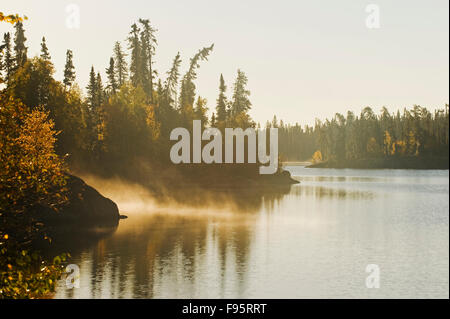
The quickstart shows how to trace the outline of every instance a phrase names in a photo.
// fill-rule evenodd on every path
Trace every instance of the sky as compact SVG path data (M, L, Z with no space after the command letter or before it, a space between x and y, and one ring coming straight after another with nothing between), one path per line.
M157 35L158 43L155 67L163 79L175 55L179 51L183 60L181 72L185 71L192 56L201 48L214 43L214 50L208 61L201 64L196 82L197 93L208 99L208 107L213 111L217 99L220 73L224 76L230 97L238 68L246 73L253 106L250 113L254 120L263 124L275 115L286 123L313 124L316 118L323 119L351 110L358 113L368 105L378 112L383 105L393 111L418 104L431 109L441 108L449 102L449 0L374 0L264 1L226 0L177 0L89 0L6 0L1 3L0 11L28 16L25 26L29 56L39 55L41 37L45 36L56 70L55 78L62 80L66 49L73 50L78 84L84 88L92 65L104 75L115 41L122 41L124 45L131 25L140 18L150 19L152 25L158 29ZM365 10L370 3L378 7L379 28L368 28L367 21L372 22L377 12ZM73 3L79 8L79 28L70 28L74 11L66 11ZM13 31L13 27L2 22L0 32Z

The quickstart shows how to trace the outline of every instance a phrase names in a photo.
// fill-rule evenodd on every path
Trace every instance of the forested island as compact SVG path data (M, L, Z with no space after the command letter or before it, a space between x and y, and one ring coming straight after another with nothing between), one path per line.
M346 116L337 113L331 120L317 121L313 127L288 124L275 119L262 125L253 121L249 113L252 106L245 73L239 69L230 89L222 75L218 75L218 97L209 116L207 100L197 93L195 82L201 64L206 63L214 48L213 44L200 48L194 56L184 61L188 66L185 74L179 72L183 61L180 53L175 53L170 70L156 72L155 53L157 46L156 30L147 19L141 19L132 26L125 43L118 41L112 47L111 57L106 57L106 78L102 78L100 70L92 66L86 91L76 83L77 74L73 61L73 50L67 50L63 81L54 79L55 68L44 36L41 40L40 56L29 57L23 17L0 15L1 20L14 24L14 33L5 32L0 48L0 146L2 150L0 154L0 296L7 298L35 298L44 296L54 289L56 280L62 272L61 264L65 255L49 260L36 253L32 244L37 240L50 240L48 224L57 223L59 217L77 224L80 220L117 225L120 216L116 205L72 174L90 174L106 178L117 177L146 186L161 202L169 196L174 200L189 201L185 195L188 188L190 200L210 189L222 192L240 192L241 188L258 188L257 196L262 197L267 191L296 182L281 167L282 160L297 161L311 160L317 167L448 168L448 106L433 113L419 106L392 115L385 107L379 116L367 106L358 117L350 111ZM280 164L277 174L268 176L259 176L257 164L174 165L170 160L170 132L177 127L192 128L193 120L201 120L202 128L213 127L222 131L226 128L278 128Z

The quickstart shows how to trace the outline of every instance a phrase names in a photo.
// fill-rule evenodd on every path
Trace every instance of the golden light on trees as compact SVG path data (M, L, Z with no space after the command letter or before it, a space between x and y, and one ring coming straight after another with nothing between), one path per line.
M11 14L7 15L2 12L0 12L0 22L5 22L13 24L24 21L24 20L28 20L28 18L29 17L25 16L22 17L17 14Z

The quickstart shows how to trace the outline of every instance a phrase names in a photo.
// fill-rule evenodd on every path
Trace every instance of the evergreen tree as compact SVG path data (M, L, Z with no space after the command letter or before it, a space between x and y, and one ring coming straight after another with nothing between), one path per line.
M188 70L182 79L180 97L180 108L181 112L185 119L189 121L188 117L193 107L194 102L195 98L195 87L194 80L198 77L196 72L200 65L199 64L200 61L207 60L207 58L213 49L214 45L213 43L210 47L206 47L198 51L198 52L190 61L190 65Z
M128 70L126 59L126 55L122 50L120 42L116 42L115 44L114 51L114 63L116 78L116 82L118 85L118 87L121 87L127 79L128 73L127 68Z
M103 86L102 79L100 73L97 73L96 82L96 104L97 106L101 106L104 103L105 99L105 94Z
M227 99L225 93L227 88L226 87L224 79L222 74L220 75L219 96L217 102L216 110L217 116L216 120L220 123L224 123L226 121L227 113L226 107L227 103Z
M97 95L98 97L97 90L97 81L95 71L93 66L92 65L89 77L89 82L87 87L87 100L91 111L92 111L96 108L97 104Z
M169 107L174 108L173 104L177 102L176 101L177 86L179 75L179 68L182 61L180 55L179 51L173 61L171 69L167 72L167 78L164 85L164 98Z
M115 72L115 62L113 57L111 57L109 66L106 70L108 81L107 89L109 93L115 94L117 89L116 75Z
M64 72L64 78L63 82L65 86L65 88L70 87L71 87L75 79L75 68L73 64L73 54L71 50L67 50L66 55L66 62Z
M51 57L46 44L46 40L44 36L42 39L41 46L41 52L40 57L45 60L50 61Z
M157 43L155 35L156 29L152 28L148 19L139 19L143 29L140 34L141 46L141 55L143 71L143 86L144 90L150 99L150 103L153 103L153 90L154 80L153 59L155 52Z
M163 101L164 94L164 90L163 85L161 79L158 79L157 90L157 102L160 107L161 104L162 99Z
M128 38L129 48L131 51L130 77L132 83L135 87L139 86L143 86L144 81L143 70L141 43L140 42L139 33L140 31L136 24L132 24L132 29Z
M25 36L25 32L23 27L23 23L19 21L15 25L14 51L15 53L15 67L17 68L23 66L27 60L27 48L25 44L27 39Z
M4 47L0 46L0 84L4 82L3 78L3 74L2 74L4 69L3 54L3 48Z
M232 106L232 116L236 116L242 113L246 114L251 108L251 103L249 99L250 91L247 90L246 87L248 80L244 72L238 70L236 81L234 85L233 99Z
M14 60L12 54L11 41L11 37L10 33L5 33L4 36L2 47L2 51L4 52L3 57L2 69L4 72L4 81L8 84L12 74L14 66Z
M102 79L100 73L97 73L96 83L97 97L96 95L97 102L97 106L94 114L93 114L97 130L97 140L94 146L94 152L97 157L99 156L104 147L103 143L105 134L105 125L106 127L105 121L104 108L103 104L105 101L105 94L103 86Z
M216 127L216 117L214 112L213 112L211 117L210 124L211 127Z
M159 79L158 86L158 101L157 116L161 123L161 135L165 137L168 136L171 130L178 121L176 110L177 91L177 87L179 76L179 69L181 62L180 54L179 51L173 61L171 69L167 73L167 77L163 85Z
M208 124L207 109L208 111L207 104L207 100L199 96L196 103L194 110L195 119L197 120L201 120L201 125L203 131L204 127Z
M54 69L52 64L48 61L43 60L39 57L34 57L26 62L22 68L11 77L7 90L9 94L19 99L31 109L41 106L48 110L53 112L56 107L55 103L49 104L49 97L57 95L55 92L55 81L53 78ZM52 91L55 94L51 94Z

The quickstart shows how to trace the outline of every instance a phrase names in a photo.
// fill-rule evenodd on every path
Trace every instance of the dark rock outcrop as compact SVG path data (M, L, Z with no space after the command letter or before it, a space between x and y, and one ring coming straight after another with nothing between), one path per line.
M36 207L34 210L37 218L41 220L48 225L58 225L73 226L77 227L82 226L113 226L118 224L120 217L119 211L117 205L111 200L103 196L95 189L87 184L80 178L72 175L68 175L67 182L67 193L68 201L63 205L54 210L48 207Z
M120 215L117 205L111 200L103 196L95 189L87 184L81 179L70 174L67 184L69 190L68 195L69 199L68 204L65 208L62 213L68 215L72 216L77 219L80 219L81 222L85 221L89 223L102 223L113 224L118 222Z
M296 184L300 183L300 182L292 178L290 173L289 171L280 169L277 173L270 175L261 175L261 180L266 183L270 185L289 185Z

